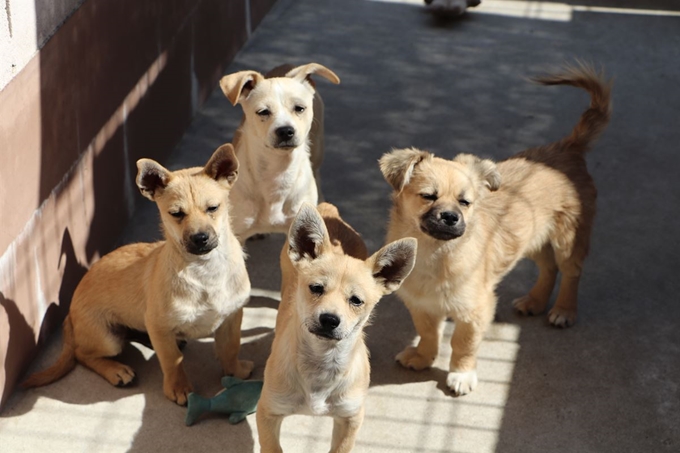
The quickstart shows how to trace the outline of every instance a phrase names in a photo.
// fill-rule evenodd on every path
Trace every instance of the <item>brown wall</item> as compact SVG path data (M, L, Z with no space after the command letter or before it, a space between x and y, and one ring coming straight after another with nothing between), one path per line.
M0 243L0 408L36 353L38 343L62 320L76 284L94 260L109 251L131 214L137 196L134 184L135 162L139 157L163 158L179 141L195 110L211 92L225 68L247 39L248 30L257 26L275 0L119 0L115 1L86 0L12 81L0 93L0 212L2 216ZM246 24L246 1L250 2L250 24Z

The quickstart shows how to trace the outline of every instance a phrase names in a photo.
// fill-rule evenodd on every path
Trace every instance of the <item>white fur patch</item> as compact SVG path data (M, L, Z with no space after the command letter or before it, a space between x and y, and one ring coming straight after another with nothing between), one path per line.
M450 372L447 376L447 385L455 396L460 396L465 395L471 392L476 388L478 381L476 370L472 370L465 372Z

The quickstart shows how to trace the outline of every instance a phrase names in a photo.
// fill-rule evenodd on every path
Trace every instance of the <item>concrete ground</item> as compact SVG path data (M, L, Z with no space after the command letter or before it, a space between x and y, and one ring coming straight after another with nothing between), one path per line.
M363 234L371 252L382 244L391 193L375 161L393 147L418 146L450 158L461 150L500 160L526 147L559 139L571 129L589 99L575 88L534 86L525 79L574 56L599 63L615 78L613 121L589 157L589 167L599 188L599 211L580 291L580 307L577 325L565 330L550 328L544 316L524 318L514 313L509 302L530 289L536 272L531 262L523 262L500 284L498 315L479 352L479 388L468 396L452 398L444 385L449 352L447 340L433 369L421 373L401 369L392 358L416 337L407 311L397 297L387 297L379 304L373 325L367 329L373 371L365 418L355 449L360 452L658 452L680 451L680 278L679 210L680 112L680 6L671 0L629 1L498 2L488 0L460 20L440 24L422 11L418 1L322 0L281 0L228 70L267 69L282 62L319 62L334 70L343 81L339 87L318 81L326 103L326 158L322 172L325 197L337 205L347 221ZM135 368L139 377L136 387L116 389L82 366L52 386L16 393L0 418L0 450L4 452L67 452L258 451L254 415L235 427L219 416L207 417L191 428L183 425L185 409L172 404L162 395L160 368L152 351L132 343L122 359ZM261 378L272 339L279 279L277 256L284 237L274 236L248 244L250 276L257 293L245 311L242 356L256 362L255 378ZM241 117L217 89L166 163L171 168L203 164L218 145L230 139ZM288 452L327 451L330 444L331 419L297 416L283 422L283 445ZM185 350L187 370L198 392L209 396L219 389L220 370L208 340L189 343ZM156 207L139 196L136 215L120 243L158 238ZM62 344L57 335L35 366L39 369L54 361ZM589 10L572 5L607 6Z

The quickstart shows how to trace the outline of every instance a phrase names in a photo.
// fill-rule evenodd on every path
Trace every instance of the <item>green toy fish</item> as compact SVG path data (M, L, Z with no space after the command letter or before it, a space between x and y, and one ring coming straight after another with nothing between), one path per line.
M206 398L194 393L188 394L187 411L185 422L187 426L193 425L200 416L207 412L214 412L218 413L229 414L228 422L232 424L236 424L244 420L248 414L255 412L263 385L263 381L244 381L238 378L230 376L222 377L221 382L224 390L211 398Z

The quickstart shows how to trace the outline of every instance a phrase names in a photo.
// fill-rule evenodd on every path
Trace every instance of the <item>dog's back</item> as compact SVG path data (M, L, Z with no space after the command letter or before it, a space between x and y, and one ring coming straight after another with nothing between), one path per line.
M368 252L364 242L360 235L348 224L341 218L338 210L334 205L327 203L322 203L317 206L317 209L321 215L327 228L332 243L337 253L341 253L362 260L368 259Z

